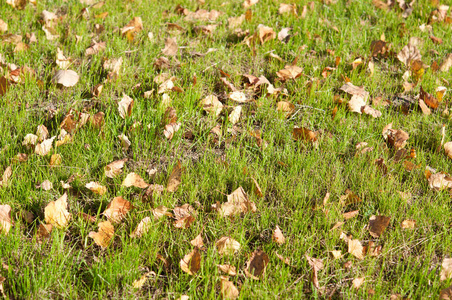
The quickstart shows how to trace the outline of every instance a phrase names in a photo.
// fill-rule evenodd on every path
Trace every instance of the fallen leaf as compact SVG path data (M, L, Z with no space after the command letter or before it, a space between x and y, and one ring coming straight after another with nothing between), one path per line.
M114 161L108 164L104 169L105 176L110 178L114 178L122 173L122 168L123 168L125 163L128 159L129 158L125 158L123 159Z
M53 137L45 140L41 143L36 145L35 149L35 153L39 155L43 156L47 155L52 148L52 146L53 140L57 137L55 136Z
M57 84L61 84L63 86L67 87L71 87L75 85L79 80L79 76L75 71L71 70L58 70L55 74L52 80L54 82Z
M295 108L294 104L291 103L286 101L279 101L277 104L277 111L284 112L286 116L287 117L288 117L294 112Z
M147 233L150 229L152 225L151 222L151 218L149 217L144 217L137 226L135 230L130 234L130 237L134 238L138 238L143 236L142 235Z
M176 56L178 52L178 48L177 44L174 39L171 38L167 38L165 41L165 48L161 50L163 54L169 56Z
M332 254L334 259L338 259L342 258L342 254L340 250L335 250L331 251Z
M245 275L250 278L257 280L264 275L267 266L269 262L269 258L267 254L261 250L257 250L252 253L252 254L246 265L245 271Z
M186 255L184 257L180 262L180 266L182 270L190 275L193 275L198 272L201 266L200 264L201 262L201 255L198 248L195 247L193 251Z
M8 29L8 24L4 21L1 19L0 20L0 33L3 33L7 31Z
M236 124L239 120L241 115L242 107L242 106L238 105L240 106L236 106L229 115L228 120L229 120L231 124Z
M357 210L348 212L342 214L343 218L346 220L353 218L359 215L359 210Z
M258 3L260 1L258 0L246 0L243 2L243 6L245 9L250 7Z
M127 213L127 212L133 208L133 206L130 202L119 196L120 197L115 197L108 205L106 209L103 213L107 218L110 221L114 223L118 223L122 221Z
M237 92L233 92L228 95L229 99L233 100L234 101L240 103L245 103L249 101L249 100L246 95L243 92L239 91L235 91Z
M428 93L423 90L422 86L421 85L420 90L419 99L424 101L427 106L433 109L435 109L438 107L439 103L438 99L437 99L432 95Z
M191 225L195 220L195 218L191 215L189 215L182 218L178 219L174 222L174 227L177 228L186 229L190 227Z
M364 251L363 253L364 248L359 240L356 239L352 240L350 239L348 242L348 253L352 254L352 255L361 260L365 259L364 258Z
M350 111L355 112L361 114L362 112L362 108L363 108L367 105L366 102L363 97L357 95L353 95L347 105Z
M4 187L8 185L10 177L12 176L12 170L11 166L8 166L3 173L2 178L2 180L0 182L0 186L2 186Z
M442 266L440 274L440 280L443 281L452 278L452 258L444 258L441 266Z
M122 28L121 29L121 35L126 36L129 34L137 32L139 32L143 29L143 25L141 17L134 17L127 25Z
M123 94L123 96L120 102L118 102L118 110L120 115L124 120L126 117L127 116L131 116L134 100L125 94Z
M245 15L243 14L237 17L232 17L228 18L228 25L229 29L233 29L239 27L245 20Z
M98 232L91 231L88 236L94 239L95 243L99 246L103 248L107 248L110 244L114 235L114 228L110 221L104 221L106 222L101 222L98 224L98 228L99 226Z
M71 218L71 214L67 210L67 193L64 193L60 198L55 201L51 201L45 208L44 214L45 216L45 222L50 224L60 229L65 227L68 225Z
M277 244L281 245L285 243L285 238L279 226L276 226L275 230L273 232L272 238Z
M158 219L164 216L172 217L173 215L167 211L169 211L169 209L167 207L163 206L159 206L154 209L152 209L152 213L153 213L155 219Z
M295 79L301 76L302 74L303 69L300 67L293 65L286 65L283 69L277 72L277 76L278 76L280 80L284 81L288 79Z
M196 247L201 250L205 250L205 248L204 243L202 238L201 233L200 234L196 236L193 240L190 241L190 245L191 244L195 247Z
M107 189L106 187L97 182L91 181L84 186L94 193L99 195L103 195L106 193Z
M352 282L352 284L355 289L359 289L360 287L363 283L365 279L364 277L360 278L355 278Z
M223 108L223 104L219 101L217 97L213 95L209 95L201 100L201 104L206 112L213 114L213 115L218 116L221 114Z
M221 280L220 291L222 298L223 299L237 299L239 296L239 291L231 281L229 281L227 277L225 277L221 276Z
M388 144L392 146L397 150L404 148L409 138L409 134L406 132L402 130L396 130L391 128L392 126L392 122L384 127L383 131L382 131L384 139L385 139Z
M249 200L248 196L241 186L227 196L228 201L222 204L220 208L220 215L225 216L230 216L242 213L252 212L256 212L257 210L255 203Z
M175 192L178 188L181 183L181 178L183 170L183 169L179 160L175 166L174 166L171 174L169 177L167 187L167 191L171 192Z
M359 87L354 85L350 82L347 82L339 89L353 96L357 96L361 98L366 104L369 97L369 92L365 91L364 87Z
M409 67L413 61L420 60L422 58L420 53L416 46L411 44L412 43L408 43L397 55L397 58L407 67Z
M0 205L0 233L3 233L8 234L11 228L14 224L11 218L11 206L10 206L6 204L4 205Z
M99 42L93 41L93 42L85 51L85 56L89 56L94 55L106 49L106 43L104 42Z
M373 118L377 118L381 117L382 113L379 110L375 109L368 105L365 105L365 106L361 108L361 112L368 115L372 116Z
M362 199L357 196L354 192L348 189L345 191L345 195L340 196L339 201L342 206L346 206L362 202Z
M149 185L137 174L133 172L130 172L123 181L122 184L122 186L128 187L132 187L133 186L139 188L147 188Z
M382 216L376 216L374 215L370 217L369 222L369 231L371 235L372 236L376 238L380 237L381 235L389 224L390 220L390 217Z
M448 188L452 188L452 177L451 177L447 174L441 172L437 172L439 173L431 174L428 179L429 187L436 190L442 190Z
M402 221L401 226L402 229L414 229L416 226L416 221L411 219L407 219L407 220Z
M296 4L288 4L280 3L280 8L279 6L278 13L281 14L290 13L296 15L297 15L297 8Z
M264 196L260 187L256 179L252 177L251 178L253 181L255 189L254 190L256 195L261 198Z
M311 280L314 286L318 289L320 289L320 286L318 280L318 275L317 275L319 270L323 269L324 265L323 264L323 260L321 259L313 258L307 255L305 255L306 259L307 259L308 263L312 268L312 273Z
M45 239L51 238L50 237L50 235L53 229L53 226L50 224L41 224L43 223L39 224L36 234L37 239L41 242Z
M430 109L423 100L419 99L419 107L420 107L423 114L425 115L429 115L431 114L431 110Z
M296 140L302 140L314 143L315 142L317 141L317 133L311 130L301 127L303 128L294 128L293 131L292 135L295 141Z
M44 181L38 186L42 189L46 191L51 190L53 187L53 185L51 181L47 180Z
M280 32L278 34L278 40L284 43L287 43L289 40L291 36L289 33L292 28L288 27L289 28L282 28Z
M452 142L446 142L443 146L446 154L449 158L452 158Z
M228 264L224 264L222 265L217 265L220 271L231 276L236 276L237 274L237 272L236 267Z
M222 237L215 243L218 253L221 255L232 255L238 251L239 251L241 246L239 242L235 240L230 237Z
M169 140L171 140L176 132L180 129L180 123L171 123L166 125L165 124L164 133L165 137Z

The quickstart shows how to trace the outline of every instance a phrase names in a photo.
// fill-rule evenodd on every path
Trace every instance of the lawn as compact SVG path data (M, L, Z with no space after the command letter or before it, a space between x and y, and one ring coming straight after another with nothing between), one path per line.
M67 0L8 0L0 2L0 281L0 296L9 299L307 299L452 299L452 241L451 228L452 151L449 104L452 66L452 11L437 0L388 3L382 1L210 0L123 1Z

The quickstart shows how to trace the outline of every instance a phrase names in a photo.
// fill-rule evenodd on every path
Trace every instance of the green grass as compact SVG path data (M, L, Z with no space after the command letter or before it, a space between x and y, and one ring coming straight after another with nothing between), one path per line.
M401 92L405 67L395 56L374 60L376 70L371 77L366 65L353 70L351 64L355 58L369 59L371 42L384 35L396 55L414 36L425 42L419 48L424 64L440 63L451 50L451 26L443 22L432 23L433 35L444 40L440 45L433 44L428 33L419 29L435 8L428 0L416 3L412 14L404 20L397 8L386 11L374 7L370 1L339 1L328 5L317 1L304 18L278 14L280 0L262 0L251 8L253 17L239 26L253 34L260 23L272 27L277 34L283 27L292 27L292 36L286 45L276 39L255 47L255 53L239 39L234 38L226 19L246 13L241 0L211 0L199 8L217 10L223 13L214 23L219 25L211 36L195 33L194 26L211 24L207 21L189 22L174 12L176 4L195 12L199 4L190 0L144 1L107 1L102 8L89 8L89 19L79 17L84 4L74 0L38 1L36 8L29 4L21 11L0 1L0 18L8 24L8 33L23 35L34 32L38 41L27 51L13 53L13 44L0 42L0 53L6 62L34 69L36 74L20 84L13 84L0 99L0 171L11 165L13 172L9 185L0 189L0 204L11 205L14 225L9 233L0 235L0 277L4 277L3 288L6 299L54 299L154 298L177 299L185 293L192 299L220 298L220 272L215 265L228 263L237 267L239 275L229 278L239 290L241 299L297 299L308 298L359 299L386 299L395 293L410 299L435 298L452 280L440 281L441 261L451 256L452 238L449 233L452 220L449 192L431 190L424 175L426 165L451 174L450 159L439 148L442 124L446 125L446 141L451 140L449 118L442 115L450 98L448 93L438 109L428 116L416 109L407 115L389 107L378 107L383 113L378 119L350 112L345 104L339 105L336 117L332 118L335 94L348 98L339 89L347 76L353 84L365 87L371 98L389 99ZM146 100L143 92L159 88L152 80L160 73L152 64L161 55L166 37L174 37L181 48L177 57L181 66L162 71L177 77L176 85L184 89L184 93L168 92L182 127L169 142L163 134L165 108L158 93ZM72 143L55 148L46 156L39 156L22 146L23 137L44 123L51 136L58 135L60 123L70 109L90 113L105 112L105 124L101 130L86 125L75 132ZM228 114L235 103L223 97L226 87L222 85L218 68L231 75L230 81L242 90L241 74L265 75L276 87L287 87L288 96L271 97L263 95L244 105L236 134L232 134ZM75 178L68 193L69 210L73 217L67 228L53 230L48 240L38 244L36 233L39 224L44 223L44 207L65 193L59 181L67 181L73 174ZM107 219L101 214L116 195L133 202L134 208L115 229L114 241L103 250L88 237L90 231L98 231L97 223ZM176 229L171 218L153 219L151 230L138 240L129 236L143 217L152 216L152 208L162 205L171 208L190 203L198 213L195 222L187 229ZM125 174L136 172L147 182L166 186L172 170L179 160L184 168L182 183L175 193L154 194L152 201L143 201L141 189L121 187ZM406 149L415 148L417 156L411 162L421 167L409 172L393 158L395 151L383 143L382 129L389 122L410 134ZM210 208L241 185L257 206L257 211L232 218L223 218ZM59 88L50 81L57 68L55 61L58 46L75 61L70 68L80 74L80 80L73 88ZM192 276L181 271L179 261L194 248L189 242L201 232L206 245L199 272ZM359 260L347 252L347 244L339 238L341 230L367 245L370 240L383 247L380 255ZM242 270L252 252L258 249L265 251L271 260L261 280L248 279ZM449 88L450 72L433 72L429 67L418 85L407 96L418 96L420 84L430 94L440 85ZM66 13L56 28L61 38L48 42L39 22L42 10ZM303 68L303 76L283 83L277 80L276 72L284 68L285 63L268 57L270 51ZM203 112L200 100L210 94L216 94L227 108L217 119ZM368 230L369 217L373 215L391 216L390 225L381 237L373 239ZM240 252L223 258L217 253L215 242L223 236L230 236L241 244ZM292 139L293 126L323 131L316 146ZM143 29L131 43L117 31L137 15L143 19ZM115 81L105 82L107 72L102 69L103 59L124 58L121 72ZM111 180L104 176L104 168L108 163L125 157L129 158L120 177ZM317 273L323 295L314 287L306 255L323 260L324 268ZM135 100L132 115L124 120L119 116L117 104L124 92ZM106 50L89 58L83 55L93 39L107 43ZM346 208L338 201L348 188L363 200ZM295 112L289 119L276 110L276 103L283 100L295 104ZM84 187L91 180L107 186L107 194L99 196ZM339 230L330 230L335 223L343 220L342 213L359 208L359 215L345 222ZM355 144L366 141L375 150L355 157ZM272 233L278 225L286 236L286 243L279 245L272 241ZM143 275L152 271L154 275L139 290L131 285ZM342 58L338 68L325 78L320 74L326 66L334 67L336 55ZM86 95L98 83L104 83L103 93L96 99ZM187 30L181 33L167 33L166 23L177 23ZM123 150L117 136L126 133L132 144L128 151ZM268 147L259 147L250 133L257 128ZM62 166L49 167L50 156L55 153L62 155ZM406 231L399 226L406 219L416 219L416 229ZM79 216L80 211L97 216L96 224L88 223ZM389 173L385 176L373 162L382 157ZM31 211L36 218L28 225L20 216L23 211ZM53 182L53 189L47 192L35 187L45 180ZM257 197L251 177L256 178L265 197ZM26 162L14 163L13 158L19 153L30 154ZM106 28L99 36L90 36L95 23ZM206 53L208 48L218 49L202 57L191 57L191 51ZM359 277L366 278L358 290L352 286L352 280ZM209 131L219 124L224 135L218 137ZM278 260L276 252L290 259L290 266ZM331 250L341 250L344 256L334 260ZM328 204L322 209L322 200L328 191L331 195ZM410 201L402 198L398 191L412 193ZM149 168L158 168L153 179L145 172ZM171 262L167 267L158 259L158 253ZM0 75L8 75L8 66L2 65ZM109 12L104 20L93 17L103 12ZM296 1L300 12L307 1ZM324 19L329 20L339 33L328 26ZM141 125L135 130L129 129L136 121ZM186 139L185 132L192 132L193 139ZM154 34L154 40L147 39L148 31ZM352 262L351 268L343 267L346 262ZM197 85L191 84L196 72ZM56 112L53 118L48 117L51 110Z

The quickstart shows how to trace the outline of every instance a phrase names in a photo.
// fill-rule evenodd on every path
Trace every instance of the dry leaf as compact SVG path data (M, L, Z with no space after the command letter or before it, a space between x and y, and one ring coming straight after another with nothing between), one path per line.
M411 219L407 219L407 220L402 221L401 226L402 229L414 229L416 226L416 221Z
M219 101L217 97L213 95L210 95L201 100L201 104L206 112L210 113L216 116L219 116L221 113L223 108L223 104Z
M290 29L291 30L293 29L289 27L287 28L282 28L280 32L278 34L278 40L284 43L287 43L289 40L291 36L289 33Z
M353 218L359 215L359 210L357 210L348 212L342 214L343 218L346 220Z
M122 173L122 169L124 165L124 163L129 159L127 158L123 158L125 159L113 161L104 168L105 176L110 178L114 178L120 174Z
M439 68L440 71L443 72L448 72L450 68L451 66L452 68L452 53L449 53L441 64Z
M313 258L307 255L306 254L306 258L308 262L308 263L312 268L312 273L311 280L314 286L318 289L320 289L320 286L318 280L318 275L317 275L319 270L323 269L323 262L321 259Z
M301 140L308 141L313 143L317 141L317 133L313 131L306 128L294 128L293 131L293 136L294 140Z
M362 199L361 199L352 191L348 189L345 191L345 195L340 196L340 203L342 206L346 206L362 202Z
M352 282L353 286L355 289L359 289L361 285L362 285L365 279L364 277L360 278L355 278Z
M231 113L230 113L228 118L229 120L232 124L236 124L239 120L241 115L242 107L243 106L236 106Z
M220 255L232 255L238 251L239 251L241 246L239 242L235 240L230 237L222 237L215 244Z
M237 92L233 92L228 95L229 99L230 99L236 102L241 103L245 103L249 101L247 97L244 93L240 91L235 91Z
M359 259L362 260L364 259L364 248L359 240L355 239L356 240L351 240L351 238L348 242L348 253L352 254L353 255Z
M448 142L443 145L446 155L450 158L452 158L452 142Z
M33 134L27 134L24 138L24 139L22 143L23 146L35 146L38 141L38 136Z
M237 272L236 267L228 264L224 264L222 265L217 265L220 271L231 276L236 276L237 274Z
M361 112L365 114L369 115L375 118L377 118L381 117L382 113L379 110L375 109L368 105L365 105L365 106L361 108Z
M423 100L419 99L419 107L420 107L423 114L425 115L429 115L431 114L431 110L430 109Z
M57 137L55 136L53 137L45 140L41 143L36 145L35 149L35 153L39 155L43 156L47 155L52 148L52 146L53 140Z
M123 181L122 184L122 186L129 187L133 186L139 188L147 188L149 185L137 174L133 172L131 173L129 173Z
M269 258L267 254L261 250L257 250L253 252L251 257L248 261L245 270L245 275L250 278L257 280L264 275L267 266L269 262Z
M163 206L159 206L152 210L152 214L153 213L155 219L158 219L164 216L172 217L173 215L167 211L169 210L167 207Z
M408 43L408 45L403 48L397 55L397 57L406 67L410 67L411 63L417 60L421 60L421 55L419 51L416 47L417 46L410 44L412 43Z
M409 138L409 134L406 132L402 130L398 130L392 129L392 122L384 127L382 133L384 138L386 142L392 146L397 150L404 148Z
M285 238L282 232L279 227L280 226L276 226L275 230L273 232L272 238L277 244L281 245L285 243Z
M279 8L278 11L279 14L291 13L295 15L297 15L297 8L296 4L287 4L281 3Z
M167 189L167 191L171 192L175 192L178 188L181 183L181 178L183 170L183 169L179 160L176 165L177 166L174 166L171 174L168 180Z
M195 218L191 215L189 215L182 218L178 219L174 222L174 227L177 228L186 229L190 227L191 225L195 220Z
M39 187L46 191L51 190L53 187L53 185L51 181L47 180L46 180L42 182Z
M101 247L104 248L108 247L112 240L114 233L114 228L110 221L106 221L104 222L100 222L98 225L99 229L98 232L91 231L88 236L94 239L95 243Z
M103 213L107 218L110 221L114 223L118 223L124 219L127 212L133 208L133 205L128 201L121 197L115 197L108 205L106 209Z
M118 110L120 115L124 120L126 116L131 116L134 100L125 94L123 94L123 96L120 102L118 102Z
M177 44L174 39L170 38L167 38L165 41L165 48L161 50L163 54L169 56L176 56L178 51L178 47Z
M227 196L228 201L222 204L220 208L220 215L225 216L230 216L242 213L252 212L256 212L257 210L256 206L254 202L250 201L246 193L241 186L233 192Z
M138 238L149 231L151 227L151 218L149 217L144 217L137 226L135 230L130 234L130 237L134 238Z
M198 272L201 266L200 264L201 262L201 255L197 247L193 251L186 255L184 257L180 262L180 266L182 270L190 275L193 275Z
M389 224L390 220L390 217L382 216L376 216L374 215L370 217L369 222L369 231L371 235L372 236L376 238L380 237L381 235Z
M85 56L89 56L94 55L106 49L106 43L104 42L99 42L93 41L93 42L85 51Z
M71 214L67 210L67 195L65 192L60 198L55 201L51 201L45 208L45 222L50 224L58 228L63 228L67 226L71 218Z
M66 87L71 87L75 85L79 80L79 76L75 71L71 70L58 70L55 74L52 80L54 82L57 84L60 84Z
M357 95L353 95L349 102L348 103L348 107L350 111L359 113L360 115L362 112L362 108L366 106L367 105L366 102L363 97Z
M171 123L166 125L165 124L164 133L165 137L169 140L171 140L176 132L180 129L180 123Z
M57 66L58 66L62 69L66 69L72 64L71 59L67 58L64 54L62 50L59 48L57 48L57 53L55 63L56 61Z
M3 33L7 31L8 29L8 24L4 21L1 19L0 20L0 33Z
M259 25L258 27L259 39L261 43L262 44L266 43L265 42L276 38L276 34L273 29L273 28L262 25Z
M362 98L365 103L366 101L366 104L369 97L369 92L365 91L364 87L359 87L354 85L350 82L346 82L340 89L345 92L353 96L357 96Z
M283 69L277 72L277 76L281 79L280 80L284 81L288 79L295 79L301 76L303 69L300 67L293 65L286 65Z
M245 20L245 15L243 14L237 17L232 17L228 18L228 25L229 29L233 29L239 27Z
M91 181L84 186L94 193L99 195L103 195L107 192L107 188L99 183L97 182Z
M294 104L291 103L286 101L279 101L277 104L277 111L280 111L285 113L286 117L288 117L294 112L295 108Z
M451 177L447 174L440 172L439 173L431 174L428 179L429 187L436 190L440 190L450 188L452 188L452 177Z
M62 161L62 158L60 154L53 154L50 159L49 165L54 166L61 165Z
M11 218L11 206L10 206L6 204L4 205L0 205L0 233L3 233L8 234L8 233L13 225L14 224Z
M36 235L37 238L39 242L41 242L45 239L48 239L50 236L53 226L50 224L40 224L37 230Z
M192 240L190 242L193 246L199 248L200 250L204 250L205 248L201 233Z
M250 7L258 3L260 1L258 0L246 0L243 2L243 6L245 9Z
M427 106L433 109L435 109L438 107L439 103L438 99L437 99L432 95L428 93L423 90L422 86L421 85L420 90L419 99L424 101Z
M439 300L452 300L452 286L449 287L441 290L439 298ZM398 300L402 298L395 298L394 300ZM392 298L390 299L393 300Z
M332 254L334 259L338 259L342 258L342 254L340 250L335 250L331 251Z
M5 170L2 176L2 180L0 182L0 186L2 186L4 187L8 185L10 177L12 176L12 170L11 166L8 166Z
M443 281L452 278L452 258L444 258L441 267L442 265L440 276L440 280Z
M258 183L255 178L251 177L251 178L253 181L255 189L254 190L256 195L261 198L264 196L260 187Z
M137 32L139 32L143 29L143 25L141 17L134 17L127 25L122 28L121 29L121 35L125 35Z
M223 300L224 299L237 299L239 296L239 291L232 282L228 280L227 276L225 277L221 276L221 281L220 292Z

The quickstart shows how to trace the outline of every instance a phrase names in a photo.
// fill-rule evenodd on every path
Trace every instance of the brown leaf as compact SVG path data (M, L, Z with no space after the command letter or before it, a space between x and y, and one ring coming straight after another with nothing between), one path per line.
M435 109L438 107L439 103L439 101L432 95L428 93L423 90L422 86L421 85L420 90L419 99L424 101L426 105L433 109Z
M351 238L348 242L348 253L352 254L353 255L359 259L362 260L364 259L364 248L359 240L355 239L356 240L351 240Z
M171 123L166 125L165 124L164 133L165 137L169 140L171 140L176 132L180 129L180 123Z
M236 102L240 103L244 103L249 102L249 101L248 97L242 92L240 91L236 91L231 93L228 95L228 98Z
M152 212L154 216L154 219L158 219L164 216L173 217L173 215L167 211L170 210L167 207L163 206L159 206L154 209L152 209Z
M227 196L228 201L222 204L220 210L220 215L225 216L230 216L242 213L252 212L256 212L257 210L255 203L249 200L248 196L241 186Z
M8 24L4 21L1 19L0 20L0 33L3 33L7 31L8 29Z
M66 87L71 87L75 85L79 80L79 76L75 71L71 70L58 70L55 74L52 80L54 83L59 84Z
M152 225L151 222L151 218L149 217L144 217L137 226L136 228L130 236L130 237L134 238L138 238L149 231Z
M452 188L452 177L451 177L447 174L440 172L439 173L431 174L428 178L429 187L436 190L441 190L449 188Z
M165 41L165 48L161 50L163 54L169 56L176 56L178 52L178 48L177 44L174 39L171 38L167 38Z
M232 255L238 251L239 251L241 246L239 242L235 240L230 237L222 237L215 243L218 253L221 255Z
M429 115L431 114L431 110L430 109L423 100L419 99L419 107L420 107L423 114L425 115Z
M222 275L221 277L221 281L220 292L223 299L237 299L239 296L239 291L232 282L228 280L227 276L223 277Z
M250 278L257 280L264 275L267 266L269 262L269 258L267 254L261 250L257 250L253 252L251 257L248 261L245 270L245 275Z
M105 176L110 178L114 178L120 174L122 173L122 169L124 165L124 164L128 159L129 158L125 158L123 159L114 161L109 164L104 168Z
M359 87L354 85L350 82L347 82L339 89L353 96L357 96L361 98L367 105L367 101L369 97L369 92L365 91L364 87Z
M366 278L362 277L360 278L355 278L352 282L352 284L355 289L359 289L362 284L364 283L364 279Z
M350 111L359 113L360 115L362 112L363 108L367 106L366 103L366 102L363 97L357 95L353 95L347 105Z
M392 122L384 127L382 133L384 138L388 144L392 146L397 150L404 148L409 138L409 134L406 132L402 130L398 130L392 129Z
M220 271L231 276L236 276L237 274L237 272L236 267L228 264L224 264L222 265L217 265Z
M452 53L449 53L441 64L439 68L440 71L443 72L448 72L450 68L451 66L452 68Z
M389 224L390 220L390 217L382 216L376 216L374 215L370 217L369 222L369 231L371 235L372 236L376 238L380 237L381 235Z
M340 201L339 201L342 206L346 206L362 202L362 199L361 199L352 191L346 188L345 195L340 196Z
M133 172L130 172L123 181L122 184L122 186L129 187L133 186L139 188L147 188L149 185L137 174Z
M171 174L168 180L167 189L170 192L175 192L178 188L181 183L181 180L183 169L179 160L175 166L174 166Z
M280 32L278 34L278 40L284 43L287 43L289 40L291 36L289 33L290 29L291 30L293 29L289 27L285 28L282 28Z
M94 55L106 49L106 43L104 42L99 42L93 41L93 42L85 51L85 56L89 56Z
M131 116L134 100L125 94L123 94L123 96L120 102L118 102L118 110L120 115L124 120L126 117L127 116Z
M452 278L452 258L444 258L441 267L442 265L440 276L440 280L443 281Z
M277 72L277 76L278 76L280 80L284 81L288 79L295 79L301 76L302 74L303 69L300 67L293 65L286 65L283 69Z
M99 229L98 232L91 231L88 236L94 239L95 243L101 247L104 248L108 247L112 240L114 233L114 228L110 221L106 221L104 222L100 222L98 225Z
M223 104L219 101L217 97L213 95L209 95L201 100L201 104L206 112L213 114L214 116L218 116L220 115L223 108Z
M397 55L397 58L407 67L409 67L413 61L420 60L422 58L420 53L416 46L411 44L412 43L408 43L408 45L403 48Z
M372 116L373 118L377 118L381 117L382 113L379 110L375 109L368 105L366 105L361 108L361 112L368 115Z
M121 29L121 35L123 35L123 36L129 33L139 32L143 29L143 25L141 17L134 17L127 25L122 28Z
M246 8L248 8L258 3L260 1L258 0L245 0L243 3L243 7Z
M292 14L297 15L297 8L296 4L287 4L281 3L279 8L278 11L279 14L283 14L288 13Z
M193 216L189 215L182 218L178 219L174 222L174 227L179 228L186 229L190 227L191 225L195 220L195 219Z
M416 221L411 219L407 219L407 220L402 221L401 226L402 229L414 229L416 226Z
M272 238L277 244L281 245L285 243L285 238L279 226L276 226L275 230L273 232Z
M58 228L63 228L68 225L71 218L71 214L67 210L67 195L65 192L60 198L55 201L51 201L45 208L45 223L49 223Z
M103 213L107 218L110 221L114 223L118 223L122 221L127 213L127 212L133 208L133 206L130 202L119 196L120 197L115 197L108 205L106 209Z
M343 218L346 220L353 218L359 215L359 210L356 210L348 212L342 214Z
M314 143L315 142L317 141L317 133L311 130L301 127L303 128L294 128L293 131L293 136L294 140L299 141L297 140L302 140Z
M0 205L0 233L3 233L8 234L11 228L14 224L11 218L11 206L10 206L6 204L4 205Z
M254 190L256 195L261 198L264 196L260 187L256 179L252 177L251 178L253 181L255 189Z
M233 29L239 27L245 20L245 15L243 14L237 17L232 17L228 18L228 25L229 29Z
M36 234L36 236L39 242L41 242L45 239L49 238L53 227L51 224L43 224L41 223L38 228Z
M452 142L446 142L443 146L446 154L449 158L452 158Z
M201 250L205 250L205 248L201 233L198 235L192 240L190 242L193 246L199 248Z
M193 251L186 255L184 257L180 262L180 266L182 270L190 275L193 275L198 272L201 266L200 264L201 262L201 255L197 247Z
M284 112L286 116L287 117L288 117L294 112L295 108L294 104L291 103L286 101L279 101L277 104L277 111Z
M97 182L91 181L85 185L85 187L92 191L92 192L96 194L103 195L106 193L107 189L106 187Z

